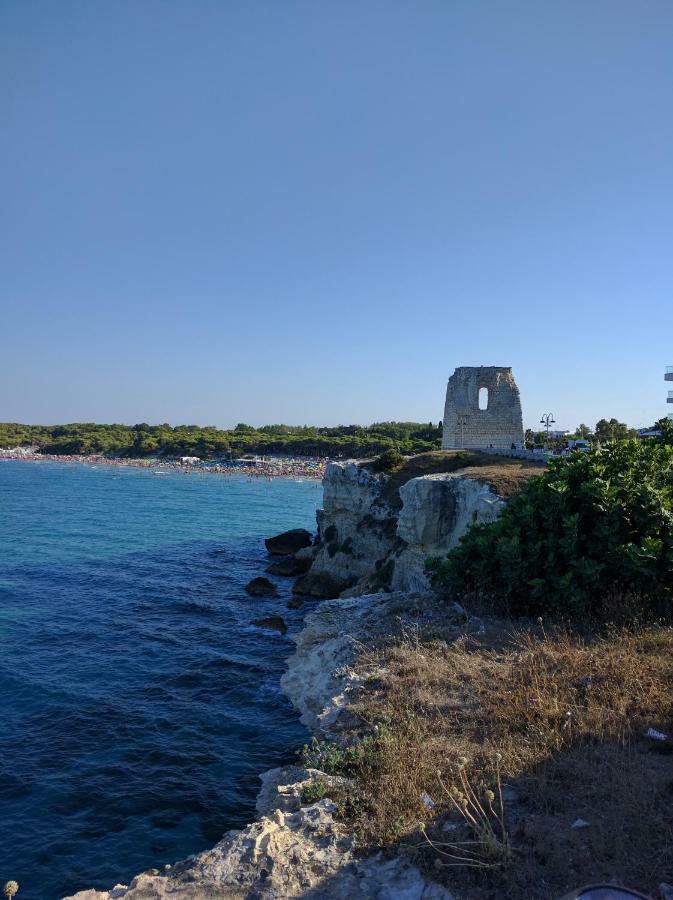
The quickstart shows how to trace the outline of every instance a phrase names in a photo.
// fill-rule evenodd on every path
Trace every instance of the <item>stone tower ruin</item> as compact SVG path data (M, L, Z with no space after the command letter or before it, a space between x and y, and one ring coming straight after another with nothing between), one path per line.
M448 381L443 426L442 449L512 448L521 449L524 445L524 437L520 396L510 367L458 367Z

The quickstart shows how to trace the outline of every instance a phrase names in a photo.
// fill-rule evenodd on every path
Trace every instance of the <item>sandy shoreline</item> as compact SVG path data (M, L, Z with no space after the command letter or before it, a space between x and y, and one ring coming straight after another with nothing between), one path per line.
M97 466L101 465L150 469L160 472L176 471L185 474L204 473L228 476L240 476L270 480L277 477L310 479L321 481L328 461L311 458L284 457L275 459L269 458L247 464L245 459L230 463L203 461L195 463L172 459L166 460L135 458L112 458L96 455L56 455L27 452L0 451L0 460L10 460L46 462L73 462Z

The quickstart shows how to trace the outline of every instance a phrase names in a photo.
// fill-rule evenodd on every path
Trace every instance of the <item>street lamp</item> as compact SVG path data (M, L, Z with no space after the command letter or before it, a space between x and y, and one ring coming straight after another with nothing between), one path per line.
M555 424L555 420L552 413L546 413L541 417L540 423L545 426L546 430L546 438L545 449L548 449L549 434L550 426L551 424Z

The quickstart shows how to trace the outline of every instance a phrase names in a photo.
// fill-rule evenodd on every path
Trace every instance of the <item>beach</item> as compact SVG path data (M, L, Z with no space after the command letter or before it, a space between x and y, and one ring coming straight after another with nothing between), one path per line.
M42 454L36 451L18 448L8 450L0 448L0 460L11 460L47 462L51 461L80 463L99 466L103 465L110 466L133 467L154 470L158 475L163 471L178 471L184 474L204 473L228 476L236 475L251 478L271 479L280 477L321 481L327 464L328 460L309 457L262 457L229 461L215 460L199 460L193 456L180 459L159 459L110 457L101 455L62 455Z

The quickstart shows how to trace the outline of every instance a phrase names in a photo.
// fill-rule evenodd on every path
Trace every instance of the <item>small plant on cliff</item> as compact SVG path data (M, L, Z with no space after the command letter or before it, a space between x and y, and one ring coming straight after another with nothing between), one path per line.
M11 881L6 882L3 889L4 896L10 900L18 893L19 888L19 884L13 880L9 880Z
M495 791L482 783L477 788L472 784L467 774L468 761L466 757L458 758L456 784L447 787L440 772L438 779L444 794L452 806L472 832L473 840L444 842L431 839L423 827L422 832L426 840L439 855L441 864L448 866L466 866L476 868L493 868L506 865L511 861L513 853L504 820L504 808L499 756L497 756L495 771Z
M516 615L555 615L578 619L610 619L605 598L617 594L634 598L627 618L671 618L673 614L673 446L633 440L616 442L601 450L572 454L568 460L553 460L542 477L531 480L494 523L473 526L445 560L433 565L436 586L478 592L491 599L504 613Z
M326 797L328 788L327 784L323 778L317 777L307 782L302 789L301 798L303 804L313 804Z
M404 457L396 450L392 448L387 450L374 460L372 467L376 472L389 472L394 470L401 466L404 461Z
M341 747L332 742L322 742L313 737L310 745L305 744L301 754L304 767L318 769L329 775L344 776L350 776L375 749L376 745L376 736L365 736L361 742L347 747Z

